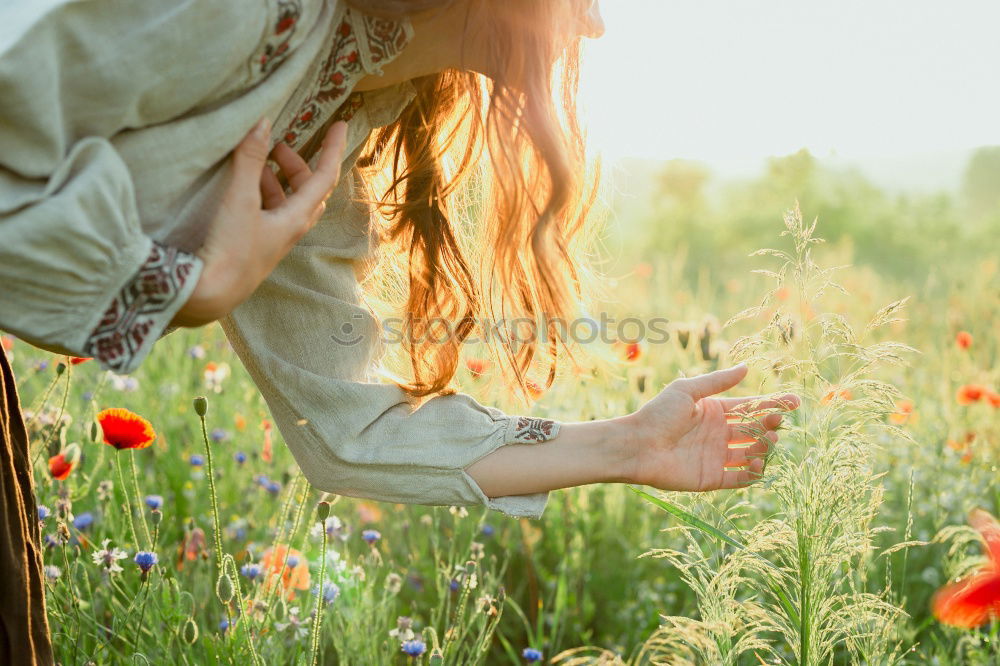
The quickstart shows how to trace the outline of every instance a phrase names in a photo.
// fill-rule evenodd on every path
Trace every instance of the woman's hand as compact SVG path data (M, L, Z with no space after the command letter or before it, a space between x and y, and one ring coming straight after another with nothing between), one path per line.
M626 449L626 479L634 483L653 486L664 490L701 491L741 487L759 478L769 446L778 440L777 429L781 422L781 414L769 413L758 419L746 420L746 416L776 409L788 410L798 408L799 398L791 393L776 397L728 398L711 397L737 385L747 374L746 365L741 365L695 377L675 380L638 411L621 420Z
M217 215L212 222L203 246L197 253L204 263L203 271L191 296L172 321L173 326L200 326L224 317L250 296L300 238L314 226L325 208L325 201L338 182L346 143L346 124L340 121L331 126L325 137L315 173L311 171L305 161L286 144L279 143L271 153L293 191L287 198L275 174L267 165L270 124L264 118L234 150L231 180L225 192Z
M770 445L776 441L781 414L768 413L759 418L749 418L767 411L797 409L800 400L793 394L766 397L728 398L711 397L737 385L747 374L746 366L740 366L673 382L635 413L613 419L562 424L558 436L547 442L502 446L464 469L489 497L520 495L594 483L622 482L653 486L665 490L702 491L741 487L758 478Z

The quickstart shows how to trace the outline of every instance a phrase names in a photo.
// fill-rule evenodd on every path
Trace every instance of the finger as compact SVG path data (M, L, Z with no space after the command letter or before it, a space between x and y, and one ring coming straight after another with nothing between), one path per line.
M743 488L757 481L761 478L764 464L764 460L759 458L750 461L747 467L726 469L723 474L722 482L720 488L724 489Z
M797 409L802 401L796 394L787 393L779 396L754 396L742 398L718 398L727 414L747 414L774 409L791 410Z
M241 205L260 209L261 197L259 185L262 171L265 167L268 153L268 147L271 125L266 117L261 119L236 147L233 153L232 182L227 191L229 196L239 200L230 204Z
M770 413L757 418L743 418L739 420L733 420L727 421L727 425L744 432L762 432L768 430L774 430L778 429L783 421L783 414L775 413Z
M271 156L280 168L293 192L298 191L308 180L312 176L312 172L307 163L299 154L285 143L279 143L273 148Z
M287 202L288 211L292 218L304 219L309 218L323 200L329 196L338 181L346 143L346 123L338 122L332 126L325 137L317 167L312 175Z
M760 440L756 440L748 446L739 446L729 447L725 464L726 467L741 466L746 466L751 460L765 457L770 450L771 445L775 442L777 438L776 433L773 439L770 434Z
M670 387L688 394L695 401L720 393L736 386L746 375L748 371L747 366L742 363L736 366L691 378L678 379L671 383Z
M270 167L265 164L264 168L261 172L260 188L264 209L278 208L285 200L285 195L283 190L277 177Z
M763 438L770 429L759 423L734 423L727 426L728 432L727 441L731 444L737 444L754 442Z

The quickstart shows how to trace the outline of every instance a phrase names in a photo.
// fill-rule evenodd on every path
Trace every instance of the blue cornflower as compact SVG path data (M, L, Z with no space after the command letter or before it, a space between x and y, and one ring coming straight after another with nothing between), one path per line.
M234 459L237 463L242 465L248 459L245 453L241 451L237 451L234 455Z
M219 623L219 629L221 633L225 634L229 627L229 621L224 618Z
M460 587L460 581L456 578L454 578L450 581L449 586L450 590L453 592L457 591Z
M540 661L543 657L542 652L538 650L533 648L528 647L523 649L522 656L526 661L530 663Z
M264 488L266 488L270 482L270 480L267 476L262 474L254 475L254 482Z
M44 537L44 543L47 548L53 548L59 546L60 544L59 540L55 536L51 534L46 534Z
M326 604L330 604L334 602L339 595L339 587L334 583L328 581L323 583L323 599ZM319 585L317 584L312 586L312 595L319 595Z
M147 495L144 499L145 504L152 510L157 510L161 508L163 504L163 497L159 495Z
M158 561L158 556L154 552L140 551L135 555L134 560L143 573L147 573Z
M38 513L38 520L43 521L51 514L51 510L47 506L43 505L38 505L37 509Z
M262 567L256 563L249 563L242 566L240 570L240 573L252 581L256 579L262 572Z
M85 530L93 524L94 520L93 514L89 512L85 512L78 515L73 521L73 526L79 530Z
M363 540L370 544L374 544L382 537L379 531L372 529L362 531L361 536Z
M272 494L275 495L279 494L281 490L281 484L276 481L271 481L267 483L266 488L267 491Z
M204 465L204 457L198 454L192 454L189 459L190 465L198 467Z
M286 559L286 564L288 568L294 569L301 561L299 557L295 555L289 555Z
M84 402L89 402L93 399L94 395L95 394L91 391L85 391L81 396Z
M489 537L495 533L495 529L492 525L488 524L483 524L481 531L484 536Z
M417 639L414 639L403 642L401 646L402 651L409 656L415 658L421 656L426 651L426 647L425 643Z
M227 431L221 428L214 428L210 434L210 438L215 442L221 442L227 440L229 435L228 435Z
M206 354L205 348L200 345L195 345L188 349L188 354L190 358L197 359L203 359Z

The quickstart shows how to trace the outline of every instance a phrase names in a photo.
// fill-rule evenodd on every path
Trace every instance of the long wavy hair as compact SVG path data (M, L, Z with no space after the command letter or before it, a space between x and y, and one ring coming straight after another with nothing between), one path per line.
M407 258L403 343L413 378L400 384L414 397L450 392L463 344L477 330L509 371L503 374L522 390L552 383L561 351L567 351L566 324L578 309L588 235L588 213L596 195L597 172L588 170L576 106L580 52L579 24L587 3L576 0L466 0L469 12L483 12L490 26L486 74L451 69L413 81L417 94L395 122L373 133L359 163L368 183L377 182L373 172L388 174L384 191L371 193L387 225L383 235L404 249L395 256ZM347 0L361 10L390 19L454 4L457 0ZM474 202L461 194L471 191L481 194Z

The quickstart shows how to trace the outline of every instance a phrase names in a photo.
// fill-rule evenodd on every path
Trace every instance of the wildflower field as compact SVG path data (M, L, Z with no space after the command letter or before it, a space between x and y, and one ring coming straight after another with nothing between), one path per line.
M217 327L176 331L162 340L140 370L127 378L2 338L14 366L30 433L42 531L49 618L58 661L65 664L588 664L1000 664L1000 529L991 516L1000 514L1000 416L998 204L977 209L959 195L890 196L854 175L826 172L802 154L772 162L766 175L707 198L696 170L676 165L662 169L642 197L612 202L601 307L618 317L668 318L669 340L584 345L575 362L532 404L501 390L492 362L471 349L459 388L508 411L571 421L617 416L636 409L671 380L747 360L752 372L738 393L796 392L803 406L787 418L761 481L749 489L696 495L606 484L553 492L542 520L514 519L485 509L394 505L319 493L309 487L272 424L265 404Z

